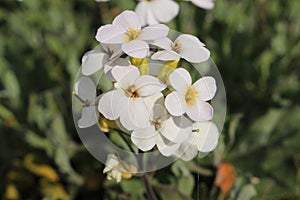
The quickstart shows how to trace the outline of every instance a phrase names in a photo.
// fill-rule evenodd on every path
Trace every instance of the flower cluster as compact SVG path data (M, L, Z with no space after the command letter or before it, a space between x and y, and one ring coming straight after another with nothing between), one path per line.
M88 127L97 123L100 115L107 120L116 121L120 126L120 134L124 130L129 133L133 144L142 151L149 151L156 147L163 156L175 156L187 160L192 160L199 152L208 152L214 149L218 141L219 131L215 124L211 121L213 117L213 108L209 102L215 95L217 88L215 79L209 76L205 76L193 82L192 78L187 69L178 66L180 60L191 63L197 63L207 61L211 53L197 37L183 33L173 41L168 38L169 28L165 25L159 24L143 27L136 13L132 11L124 11L113 20L112 24L102 26L98 29L96 37L102 48L88 52L82 58L82 76L75 84L75 95L82 103L83 107L81 119L77 122L80 128ZM95 83L88 77L97 73L100 69L114 85L111 89L98 97Z

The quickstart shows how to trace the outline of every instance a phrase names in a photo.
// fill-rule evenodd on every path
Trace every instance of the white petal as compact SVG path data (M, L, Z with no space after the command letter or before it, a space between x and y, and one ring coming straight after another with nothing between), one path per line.
M194 3L196 6L206 9L213 9L214 7L214 0L191 0L193 4Z
M203 100L201 101L206 101L211 100L214 96L216 92L217 88L215 79L213 77L207 76L205 77L204 77L195 82L193 85L198 91L199 93L199 99Z
M135 82L135 84L139 92L139 95L142 97L150 96L156 93L158 93L165 89L166 87L166 85L164 84L156 78L152 76L148 75L146 75L139 77Z
M101 44L103 48L107 53L109 55L109 59L111 60L115 58L120 56L122 53L121 44L102 44L104 43Z
M109 171L114 167L119 164L119 161L117 157L113 154L109 154L107 157L106 163L105 164L106 166L103 172L104 173L108 172Z
M145 41L139 40L132 40L132 41L125 43L122 46L122 50L128 55L135 58L143 58L147 56L149 51L149 46Z
M123 104L124 110L120 117L120 121L121 123L126 129L131 130L139 128L143 128L147 127L150 123L150 114L145 104L144 103L142 98L128 98L127 104Z
M167 96L165 100L165 105L169 113L174 116L180 116L185 113L187 108L186 105L185 101L184 96L179 93L175 91L167 95Z
M186 118L187 117L181 116L183 117L170 117L165 121L163 122L162 127L160 130L160 133L170 141L174 143L181 143L188 139L190 136L192 132L192 125L191 121Z
M197 99L195 103L196 104L190 107L187 107L186 113L193 121L202 122L208 121L212 119L213 115L213 107L208 103L199 99Z
M174 153L175 156L180 158L185 161L189 161L196 157L198 153L198 150L196 146L186 142L184 144L183 142L180 146Z
M154 16L159 20L157 21L163 22L165 23L170 21L177 16L177 15L179 11L179 4L171 0L161 0L159 1L153 1L149 3L151 3L152 11L154 14Z
M116 85L118 85L115 87L119 87L125 90L130 86L133 85L136 80L140 75L138 68L132 65L129 66L125 68L129 68L127 69L124 68L126 67L114 67L112 70L112 74L118 81Z
M150 111L151 114L151 112L153 109L153 108L156 104L160 105L164 105L164 98L162 93L160 92L158 93L157 93L153 95L146 97L143 98L144 103L149 111ZM151 116L153 116L152 113ZM154 119L156 118L151 118Z
M149 10L148 3L147 1L140 1L136 7L135 10L136 13L139 17L141 25L144 26L148 24L147 19Z
M175 51L169 50L161 50L163 51L159 51L155 53L151 56L152 59L157 60L168 61L180 59L181 56L177 53Z
M193 129L197 130L198 128L199 132L197 132L193 133L192 142L194 144L195 144L200 152L209 152L213 150L216 146L218 142L219 134L219 133L218 129L214 123L210 122L206 122L200 123L196 122L193 127Z
M182 68L178 68L171 73L169 77L169 80L173 88L177 91L182 94L186 94L185 93L190 85L191 86L192 81L191 77L189 73L186 69Z
M168 111L164 108L163 104L155 104L150 111L151 118L152 120L156 120L161 119L159 120L166 121L169 117L170 119L170 117L167 112ZM164 122L162 122L162 128ZM161 130L160 131L161 133Z
M159 135L157 138L157 143L156 141L158 149L162 155L166 156L170 156L179 148L180 144L174 143L173 143L169 141L165 138Z
M124 32L125 34L126 30L122 29L122 27L111 25L104 25L106 26L101 26L98 30L96 36L96 40L102 43L111 44L120 44L124 42Z
M142 30L140 34L139 39L147 41L152 40L154 40L166 37L168 35L169 31L169 27L165 26L167 25L159 24L155 24L157 25L151 25L144 28Z
M98 119L98 112L95 106L90 106L92 107L84 107L82 111L82 115L81 117L78 121L78 127L81 128L86 128L91 126L97 123Z
M129 72L129 71L133 70L133 67L129 65L127 66L123 66L115 65L113 66L108 66L106 67L111 69L106 72L106 75L109 75L111 80L115 82L117 82L121 80L123 76Z
M96 72L102 68L105 63L107 63L109 58L107 54L103 52L97 50L93 50L88 52L83 56L82 61L82 73L87 76L88 76Z
M173 43L169 38L165 37L163 38L154 40L151 44L155 45L163 49L167 50L171 50L172 48Z
M154 126L148 126L148 127L141 129L134 130L131 135L131 141L140 149L144 151L146 151L150 150L154 147L156 143L156 139L158 134L156 131Z
M138 17L136 13L132 11L127 10L125 11L124 11L113 20L112 24L115 25L123 27L123 29L128 30L128 28L134 28L140 30L141 28L140 22Z
M126 101L126 97L122 90L117 89L117 90L110 91L106 93L100 98L98 108L99 112L103 114L105 118L112 120L114 120L118 118L120 116L124 109L124 104Z
M182 46L180 50L179 49L179 54L185 59L190 62L197 63L203 62L208 60L210 56L210 51L204 47L204 44L196 37L191 35L185 34L183 34L176 39L180 44Z
M96 87L94 83L90 78L86 77L81 77L75 84L74 89L76 94L83 100L88 100L90 102L94 101L96 97Z

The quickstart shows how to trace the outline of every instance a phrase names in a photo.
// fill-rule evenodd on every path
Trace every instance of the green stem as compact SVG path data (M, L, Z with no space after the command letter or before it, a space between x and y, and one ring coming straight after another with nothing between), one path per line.
M154 192L152 188L148 177L147 174L144 174L142 178L143 178L144 183L146 190L148 198L148 199L153 200L157 200L157 199Z

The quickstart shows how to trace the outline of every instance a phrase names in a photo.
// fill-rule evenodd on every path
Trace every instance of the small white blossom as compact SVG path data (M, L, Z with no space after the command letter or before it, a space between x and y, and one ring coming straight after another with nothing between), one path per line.
M96 38L100 43L111 44L120 44L123 51L128 55L132 57L139 58L143 58L147 56L149 51L149 46L148 42L154 40L161 38L166 37L169 31L169 29L166 25L158 24L146 27L142 29L140 24L139 19L135 12L127 10L123 12L115 18L111 24L100 27L97 32Z
M165 156L170 156L179 146L179 145L190 137L192 130L192 124L190 120L183 116L179 117L173 117L168 114L163 105L163 95L159 95L155 97L160 97L156 102L154 106L152 107L151 112L150 124L146 127L141 129L137 129L132 132L131 137L132 142L140 149L144 151L150 150L156 145L161 154Z
M144 128L149 124L150 114L148 109L144 102L145 98L160 92L166 88L166 85L162 84L158 79L152 76L148 75L141 76L139 71L136 66L132 66L130 70L125 73L120 72L118 76L118 80L115 85L115 89L104 94L100 99L98 108L100 112L104 115L104 117L111 120L115 120L120 117L120 122L126 129L131 130L138 128Z
M98 113L96 107L96 87L93 81L90 79L86 77L82 77L75 83L74 90L74 94L82 103L83 107L82 111L82 115L78 122L78 127L82 128L86 128L91 126L97 123L99 114Z
M183 0L186 1L190 1L195 5L201 8L206 9L213 9L215 5L215 0Z
M172 0L141 0L138 4L135 10L136 14L139 16L141 23L142 26L149 25L158 24L161 22L166 23L170 21L177 16L177 15L179 11L179 5L175 2Z
M186 141L181 144L179 148L178 147L174 153L174 155L186 161L188 161L194 158L198 153L198 151L204 153L206 153L214 150L218 142L219 136L220 135L218 129L214 123L212 122L204 122L200 123L196 121L193 125L193 131L191 137Z
M188 34L182 34L173 42L168 38L164 38L156 40L155 40L153 44L159 47L164 49L164 50L154 53L151 58L155 60L160 60L167 61L176 60L182 58L183 58L188 61L194 63L198 63L203 62L208 60L210 56L210 50L206 49L204 44L196 37Z
M211 120L213 116L213 110L212 106L205 101L211 100L214 96L217 88L215 80L213 77L207 76L201 78L192 85L192 80L190 75L186 69L182 68L178 68L172 72L172 73L169 77L170 84L175 90L167 96L165 101L165 105L170 114L174 116L180 116L185 113L193 120L198 122L202 122Z
M117 169L117 168L119 165L120 164L118 159L115 155L111 154L110 153L107 157L106 164L105 164L106 166L103 171L103 173L108 173L107 179L109 180L113 180L114 179L119 183L121 180L122 176L122 172Z

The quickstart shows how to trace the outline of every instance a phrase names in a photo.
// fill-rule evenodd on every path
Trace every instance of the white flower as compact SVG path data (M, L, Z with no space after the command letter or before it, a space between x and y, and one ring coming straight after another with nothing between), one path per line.
M78 127L83 128L89 127L97 123L99 114L96 108L96 87L93 81L90 79L86 77L82 77L75 83L74 90L74 95L81 101L83 105L82 114L81 118L78 121Z
M121 46L119 45L107 45L103 44L101 48L99 49L92 50L88 52L83 56L82 61L82 71L83 75L88 76L95 73L96 72L101 69L104 68L104 72L109 75L110 70L116 65L124 65L128 66L130 63L126 60L122 58L119 57L122 53Z
M166 111L163 106L163 97L161 94L160 98L162 102L157 101L151 110L151 117L149 126L141 129L137 129L132 132L131 137L132 142L140 149L144 151L150 150L156 145L161 154L165 156L170 156L179 146L179 145L190 137L192 130L192 124L190 120L183 116L179 117L173 117L169 115Z
M165 61L176 60L180 58L183 58L188 61L194 63L198 63L203 62L208 60L210 56L210 51L203 46L205 46L197 37L187 34L182 34L173 42L168 38L164 38L156 40L155 40L153 44L164 49L164 50L154 53L151 58L157 60L163 60Z
M120 117L120 122L126 129L131 130L138 128L144 128L149 124L150 114L144 102L144 98L148 97L152 95L160 92L165 89L166 85L162 84L158 79L152 76L148 75L140 76L139 70L135 66L131 66L132 69L123 74L119 73L118 80L115 85L115 89L104 94L100 99L98 109L106 118L111 120L115 120Z
M204 153L206 153L214 150L218 142L219 136L220 135L218 129L214 123L212 122L204 122L200 123L196 121L193 125L193 131L191 136L188 140L181 144L179 148L174 152L174 155L186 161L188 161L194 158L198 153L198 151Z
M172 0L141 0L138 4L135 10L136 14L139 16L141 23L142 26L148 25L157 24L161 22L165 23L170 21L177 16L177 15L179 11L179 5L175 2Z
M192 80L190 75L186 69L182 68L178 68L169 76L169 80L171 85L175 90L167 96L165 101L165 105L170 114L174 116L180 116L185 113L194 121L202 122L207 121L212 119L213 114L213 110L212 106L205 101L211 100L214 96L216 92L216 83L214 78L209 76L203 77L197 81L192 85Z
M105 164L106 166L103 171L103 173L108 173L107 179L110 180L114 179L119 183L121 180L122 176L122 172L118 170L117 169L117 168L119 165L120 164L118 159L115 155L111 154L110 153L107 157L106 164Z
M190 1L197 6L204 9L213 9L215 5L215 0L183 0L186 1Z
M121 49L128 55L132 57L139 58L143 58L147 56L149 51L149 46L147 42L161 38L166 37L169 31L168 27L162 24L159 24L146 27L142 29L138 17L135 12L131 11L124 11L114 19L115 20L111 24L100 27L97 32L96 38L100 43L111 44L122 44Z

